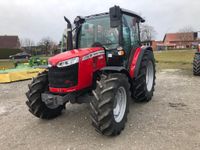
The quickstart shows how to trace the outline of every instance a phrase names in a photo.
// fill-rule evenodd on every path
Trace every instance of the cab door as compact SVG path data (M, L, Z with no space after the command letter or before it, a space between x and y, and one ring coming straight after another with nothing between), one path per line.
M123 47L126 53L126 59L128 63L129 56L133 54L130 53L134 53L134 50L139 47L140 47L139 25L138 19L135 17L129 16L125 14L123 14L122 17L122 23L123 23L122 27L123 43Z

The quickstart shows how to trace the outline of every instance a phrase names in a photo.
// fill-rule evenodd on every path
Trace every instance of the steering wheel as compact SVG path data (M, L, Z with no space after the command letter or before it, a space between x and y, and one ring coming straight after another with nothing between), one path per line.
M99 42L95 42L90 46L93 47L103 47L103 45Z

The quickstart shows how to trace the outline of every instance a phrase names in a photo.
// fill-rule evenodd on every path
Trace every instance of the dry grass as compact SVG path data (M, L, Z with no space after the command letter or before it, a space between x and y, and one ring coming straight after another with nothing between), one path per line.
M196 50L172 50L168 51L159 51L154 52L155 57L157 64L157 66L158 70L163 69L179 69L188 70L192 70L192 64L195 51Z

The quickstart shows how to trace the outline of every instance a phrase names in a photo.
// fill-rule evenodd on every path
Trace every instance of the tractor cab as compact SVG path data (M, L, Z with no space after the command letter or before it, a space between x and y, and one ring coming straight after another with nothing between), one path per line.
M145 20L134 12L127 10L121 8L117 6L113 6L115 7L110 8L109 13L104 13L83 17L77 16L74 22L76 26L74 30L75 30L73 41L74 45L73 48L68 46L68 51L74 48L78 49L94 47L103 47L106 51L107 66L124 66L128 65L128 60L130 53L138 47L140 47L140 31L139 26L140 22L144 22ZM71 36L68 36L68 41L70 41ZM72 42L67 44L73 45ZM67 29L70 30L72 29ZM71 34L73 33L68 33Z

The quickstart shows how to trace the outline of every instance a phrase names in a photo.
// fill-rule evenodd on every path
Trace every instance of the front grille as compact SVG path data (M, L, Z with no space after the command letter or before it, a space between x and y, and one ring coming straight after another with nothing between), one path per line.
M51 87L58 88L67 88L72 87L77 85L78 81L78 63L70 66L64 67L63 68L53 67L49 68L48 78L49 82L49 86Z

